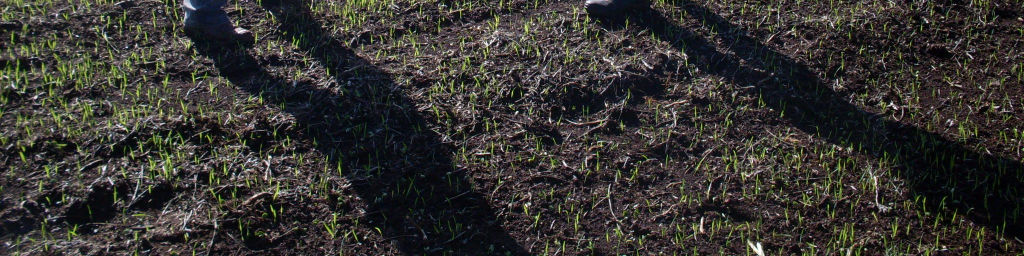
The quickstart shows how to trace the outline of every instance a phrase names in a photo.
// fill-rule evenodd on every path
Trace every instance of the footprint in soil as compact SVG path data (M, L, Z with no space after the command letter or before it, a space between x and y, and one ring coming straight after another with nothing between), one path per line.
M108 220L113 217L116 210L114 205L113 190L110 185L94 185L92 187L84 200L76 200L69 205L66 210L64 220L71 224L83 224L91 222L102 222Z
M175 191L173 187L165 182L152 185L142 185L136 186L125 183L113 185L109 183L99 183L91 186L84 200L77 200L73 202L65 209L64 220L71 224L81 224L103 222L111 219L119 212L118 205L114 197L115 185L119 195L116 200L123 202L128 209L141 210L153 209L162 207L173 198Z
M20 206L16 206L4 199L0 201L0 238L4 238L8 236L12 236L26 233L32 230L37 222L32 212L28 208L33 207L34 203L27 201Z

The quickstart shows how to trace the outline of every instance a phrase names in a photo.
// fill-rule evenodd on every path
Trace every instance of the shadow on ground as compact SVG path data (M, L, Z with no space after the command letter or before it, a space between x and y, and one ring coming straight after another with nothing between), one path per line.
M429 129L427 122L389 74L359 56L331 34L312 14L304 1L263 1L263 6L274 14L279 24L278 31L288 38L296 38L298 47L325 66L332 81L326 86L276 76L267 72L260 61L249 55L243 46L227 47L198 42L196 46L200 53L211 58L222 75L236 86L253 95L262 95L267 104L277 106L294 117L302 132L300 141L313 141L317 150L329 157L330 161L346 167L343 175L352 183L352 188L368 206L363 221L369 227L381 227L382 236L392 241L401 252L412 255L419 255L445 252L460 255L487 255L506 254L523 255L527 253L503 228L484 196L474 190L465 174L455 168L450 156L452 151L438 139L438 135Z
M675 6L715 32L730 54L718 51L713 43L687 30L663 14L651 9L638 11L624 18L603 21L607 28L620 28L627 18L650 30L661 40L673 45L690 58L689 62L704 72L721 77L738 86L749 87L748 93L759 96L773 109L785 113L784 117L797 128L832 144L851 148L877 159L883 159L896 164L893 175L904 178L911 186L912 192L925 197L928 209L939 209L970 218L974 222L1010 236L1017 237L1024 235L1024 221L1021 217L1024 204L1023 184L1020 176L1024 171L1024 165L1019 161L973 150L933 132L887 119L885 116L865 111L849 102L826 83L808 67L749 36L748 32L708 9L690 1L680 0Z

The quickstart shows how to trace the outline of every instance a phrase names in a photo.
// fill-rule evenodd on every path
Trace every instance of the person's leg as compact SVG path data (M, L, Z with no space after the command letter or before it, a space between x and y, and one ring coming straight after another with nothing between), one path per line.
M222 8L226 4L226 0L183 0L184 20L184 27L191 32L196 33L205 38L223 41L251 40L251 32L242 28L236 28L232 23L227 14Z
M618 15L630 10L644 6L650 3L646 0L586 0L584 6L588 13L593 15L604 16Z

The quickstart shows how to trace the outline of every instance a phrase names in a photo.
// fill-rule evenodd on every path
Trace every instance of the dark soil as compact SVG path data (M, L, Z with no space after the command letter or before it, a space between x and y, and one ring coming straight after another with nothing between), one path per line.
M4 126L0 142L0 254L191 254L522 255L545 254L752 254L758 242L768 255L880 254L999 255L1024 253L1024 183L1024 56L1024 5L1018 1L901 1L888 3L760 1L657 1L650 7L616 17L589 17L581 12L581 1L398 1L362 6L356 1L241 1L227 8L234 19L257 34L255 45L222 44L183 34L177 1L128 1L113 3L1 3L6 13L0 21L0 125Z

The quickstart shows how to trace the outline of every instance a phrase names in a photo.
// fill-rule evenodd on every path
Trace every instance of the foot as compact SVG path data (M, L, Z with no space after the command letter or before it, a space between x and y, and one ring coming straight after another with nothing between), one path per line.
M196 39L225 43L232 43L236 42L243 43L252 43L254 40L252 33L247 29L236 27L229 22L225 22L212 25L186 21L185 24L185 30Z
M585 0L585 8L589 14L600 16L606 16L619 15L642 6L648 2L644 0Z

